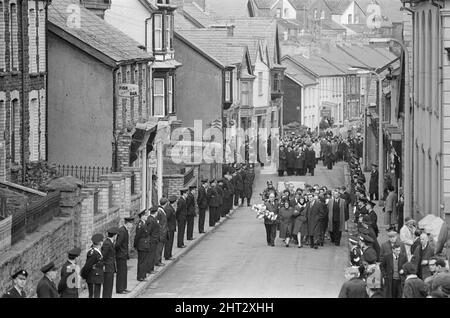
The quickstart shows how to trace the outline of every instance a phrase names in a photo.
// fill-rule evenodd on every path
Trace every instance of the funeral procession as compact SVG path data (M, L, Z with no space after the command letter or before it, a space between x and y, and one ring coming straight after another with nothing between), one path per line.
M0 298L66 298L177 299L171 312L209 314L213 312L279 312L278 298L450 298L450 0L0 0ZM190 302L184 298L221 299L222 303Z

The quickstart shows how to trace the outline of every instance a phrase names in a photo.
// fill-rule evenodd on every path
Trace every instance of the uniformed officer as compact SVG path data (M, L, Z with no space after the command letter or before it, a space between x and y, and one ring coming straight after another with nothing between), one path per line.
M160 227L160 237L159 241L157 245L156 258L155 265L158 266L162 266L166 265L162 262L162 254L168 239L168 233L167 216L165 210L165 208L168 203L168 202L167 198L163 197L160 200L160 204L158 207L157 215L156 218Z
M103 256L101 252L102 243L104 238L102 234L94 234L91 239L93 244L87 254L86 262L84 266L81 271L81 276L87 281L89 296L89 298L100 298L102 284L103 284L104 275L104 271Z
M58 291L54 282L57 277L57 269L53 261L43 266L40 270L44 275L38 283L36 290L37 298L59 298Z
M180 190L180 198L178 199L176 212L177 226L177 246L178 248L182 248L186 247L184 244L184 235L186 227L187 213L187 206L186 202L188 189L184 188Z
M247 206L251 206L251 203L250 203L252 195L252 189L255 176L254 172L249 168L248 168L244 171L243 178L243 185L244 187L243 192L244 196L247 200Z
M223 200L223 179L218 179L217 182L216 188L219 207L218 208L216 211L216 216L215 221L216 223L220 221L220 217L222 213L224 207L223 206L224 201Z
M204 226L206 209L208 208L207 192L208 186L209 184L207 179L202 179L201 181L202 185L199 187L197 199L197 203L199 210L199 220L198 225L199 233L205 233L204 230Z
M148 255L150 251L150 243L149 232L147 227L146 222L148 215L147 211L145 209L139 213L139 221L136 228L136 232L134 240L134 247L138 253L137 276L137 281L142 281L146 280L147 269Z
M193 234L194 228L195 208L195 192L197 188L196 186L190 186L186 201L187 209L187 240L192 240L194 239Z
M209 226L211 227L215 226L216 222L216 219L217 211L219 207L219 202L217 190L216 185L216 181L217 180L214 179L210 180L210 186L207 191L207 197L209 209Z
M3 298L26 298L26 294L24 290L24 289L26 285L28 274L26 270L20 269L12 275L13 283L14 284L12 288L7 291L2 297Z
M357 266L359 267L362 263L362 258L361 260L362 254L362 253L361 249L358 244L358 238L353 236L352 236L348 238L351 246L350 251L350 262L352 266Z
M116 227L111 227L107 232L108 237L105 239L101 248L101 252L103 256L104 270L104 274L103 291L102 298L112 298L113 285L114 281L114 274L116 271L116 264L115 243L119 229Z
M81 252L81 248L72 248L68 253L68 259L63 265L61 269L61 278L58 285L58 291L61 298L79 298L78 288L80 288L80 268L77 264L77 259Z
M224 175L223 182L223 206L221 214L222 217L224 217L229 213L231 208L232 208L232 195L233 197L230 179L229 180L230 176L228 173Z
M232 180L235 192L234 195L234 204L235 206L239 206L239 198L241 198L243 205L243 198L242 200L243 190L243 182L241 174L240 174L238 168L233 174Z
M157 247L160 240L160 226L157 219L158 207L155 206L150 208L150 214L147 219L146 224L149 234L150 245L147 273L151 274L155 273L154 268L156 264L156 259Z
M173 195L169 197L169 202L164 208L164 209L166 213L168 233L168 237L164 250L164 256L165 260L171 260L172 258L172 253L174 238L174 234L176 230L176 218L175 205L177 201L177 197Z
M133 228L134 217L125 217L124 220L124 225L119 228L115 244L117 272L116 277L116 293L120 294L124 294L129 292L127 289L127 275L128 271L127 266L127 260L130 260L129 253L129 231Z

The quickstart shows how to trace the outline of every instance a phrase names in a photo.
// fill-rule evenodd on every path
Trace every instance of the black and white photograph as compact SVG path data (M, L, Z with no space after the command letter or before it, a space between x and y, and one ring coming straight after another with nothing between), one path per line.
M84 298L147 299L173 313L193 313L204 316L215 313L281 313L285 299L389 298L450 298L450 0L0 0L0 298ZM298 314L307 309L299 303L292 307Z

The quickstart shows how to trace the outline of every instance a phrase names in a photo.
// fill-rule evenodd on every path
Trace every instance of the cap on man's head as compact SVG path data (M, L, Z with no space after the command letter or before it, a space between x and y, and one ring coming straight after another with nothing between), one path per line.
M388 237L396 237L398 233L396 231L392 230L391 230L387 232Z
M140 218L146 214L146 210L141 211L138 215L139 217Z
M180 195L181 195L185 194L188 190L189 189L183 188L181 189L180 190Z
M158 207L154 206L153 205L150 209L150 213L153 214L157 212L158 211Z
M69 258L70 257L78 257L81 253L81 249L77 247L74 248L68 251Z
M171 195L169 198L169 202L172 203L176 202L177 201L177 197L175 195Z
M47 264L40 269L43 274L44 272L44 274L50 271L55 270L57 269L54 263L55 262L51 262Z
M205 178L201 180L201 182L202 184L207 183L208 183L208 179Z
M112 227L108 229L107 232L109 234L113 234L111 235L118 234L119 230L117 227Z
M416 222L410 217L406 217L405 220L405 224L410 224Z
M215 182L216 181L213 177L209 182L211 184Z
M20 269L11 276L13 280L14 279L15 279L20 275L24 276L26 279L28 276L28 272L26 270Z
M197 186L193 185L191 186L189 186L189 190L197 189Z
M133 223L134 221L134 217L125 217L124 219L125 223Z
M167 198L163 197L160 199L160 205L164 205L167 204L168 200Z
M91 242L92 240L93 244L97 244L103 241L104 237L103 234L99 233L92 235Z

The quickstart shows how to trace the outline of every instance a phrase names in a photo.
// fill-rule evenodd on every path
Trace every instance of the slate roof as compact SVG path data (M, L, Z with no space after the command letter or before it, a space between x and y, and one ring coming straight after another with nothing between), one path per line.
M206 10L210 12L212 16L221 17L249 17L249 11L247 5L249 0L207 0L207 5Z
M349 73L349 68L354 67L369 67L371 65L365 64L348 54L344 51L339 49L336 47L331 47L328 49L322 49L319 55L337 68L346 73Z
M359 46L355 45L350 47L344 46L338 46L338 48L344 51L362 63L368 65L377 69L381 68L387 65L397 58L394 54L390 57L389 57L379 52L371 46Z
M235 26L234 31L234 37L252 37L266 40L268 48L270 61L273 62L278 60L276 47L277 45L277 19L269 17L255 17L251 18L239 18L221 19L217 21L226 24L231 24Z
M289 75L291 77L298 82L304 85L311 85L318 84L317 80L312 76L308 74L305 70L300 67L296 67L291 63L283 63L283 66L286 67L285 74ZM289 58L291 57L286 57Z
M185 16L187 15L187 17L189 21L189 17L195 20L199 23L204 27L206 27L210 25L210 24L214 24L214 20L212 16L207 12L203 12L198 6L192 3L185 3L182 8L182 10Z
M241 63L247 48L244 44L237 42L231 37L227 36L227 30L217 29L192 29L190 30L177 30L176 33L187 41L192 45L213 59L218 63L224 67L234 64Z
M343 14L344 12L348 7L351 4L352 0L325 0L326 3L330 9L332 13L332 14L339 15Z
M345 27L339 24L334 21L324 19L326 20L322 20L322 29L327 30L345 31L346 31Z
M345 75L343 72L326 61L319 56L311 55L308 59L302 55L295 55L291 57L295 62L303 66L318 76L334 76Z
M194 23L184 16L181 10L177 9L174 13L174 25L175 29L186 29L199 28Z
M310 0L288 0L295 9L299 10L305 8L303 7L308 7Z
M273 4L274 4L279 0L254 0L254 2L257 8L260 9L269 9L271 8Z
M149 60L153 59L152 55L137 47L141 45L119 30L109 24L84 7L80 6L81 22L81 28L72 28L68 26L67 21L70 13L65 12L70 4L79 4L78 0L53 0L48 8L48 22L52 25L83 42L94 49L102 53L117 63L134 60Z

